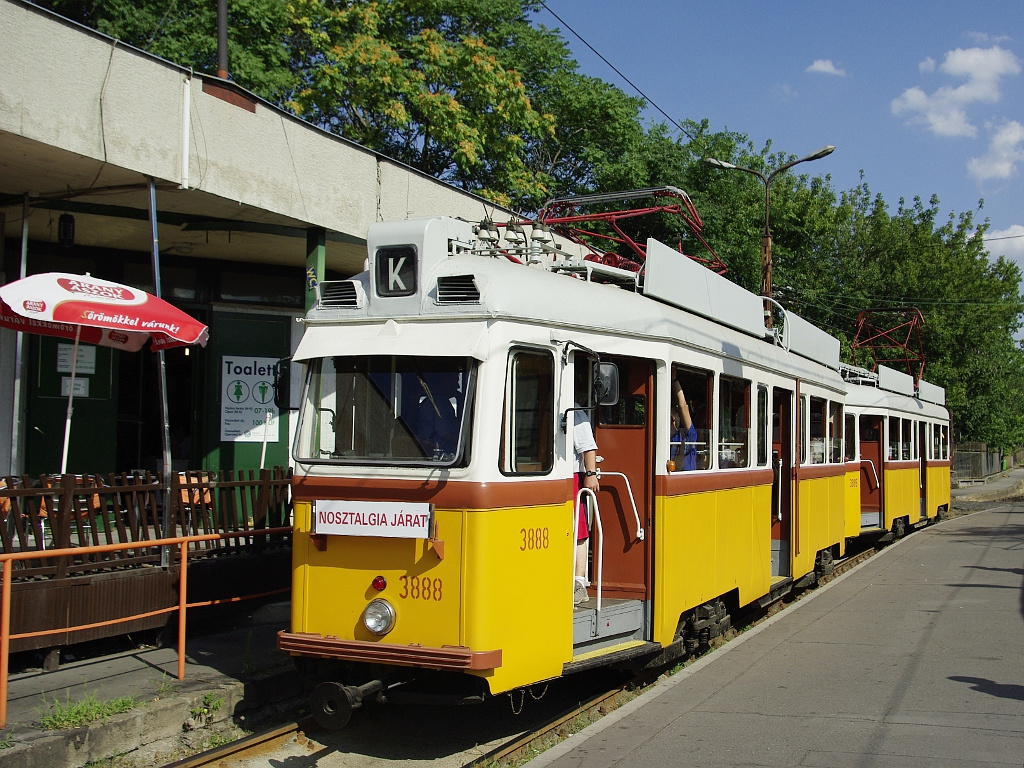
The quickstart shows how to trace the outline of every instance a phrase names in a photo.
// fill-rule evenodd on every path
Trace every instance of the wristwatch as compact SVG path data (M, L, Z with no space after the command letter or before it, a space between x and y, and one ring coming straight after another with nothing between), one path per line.
M598 474L597 471L592 471L588 470L584 472L585 476L595 476Z

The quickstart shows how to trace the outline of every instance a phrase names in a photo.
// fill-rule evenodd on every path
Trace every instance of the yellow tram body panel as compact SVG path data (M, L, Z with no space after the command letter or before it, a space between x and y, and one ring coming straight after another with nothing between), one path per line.
M435 514L439 538L444 537L444 558L440 559L424 540L354 536L325 536L326 546L323 552L314 546L309 534L310 505L296 502L296 527L293 548L293 588L292 631L314 633L346 640L377 641L400 645L414 643L434 647L464 645L461 609L462 513L438 510ZM385 638L380 638L365 628L360 617L367 604L377 596L388 600L397 612L396 626ZM387 580L384 591L376 591L370 584L378 574Z
M950 465L946 463L939 465L929 463L926 469L926 498L928 503L927 515L930 519L937 516L939 508L948 508L951 497L951 476Z
M894 520L904 517L909 517L910 522L914 523L919 519L921 506L920 487L920 473L917 463L907 467L890 468L886 466L883 470L884 474L883 486L885 519L885 527L891 530Z
M861 515L861 471L859 465L848 464L844 479L844 538L849 539L858 537L861 533L862 520Z
M665 646L673 640L680 614L735 589L742 605L770 591L771 571L770 531L771 519L762 512L770 508L772 488L769 484L660 497L656 509L655 569L654 640Z
M572 538L572 502L562 504L473 511L466 514L464 577L465 644L471 648L485 650L501 648L502 665L492 670L471 673L487 678L491 693L497 693L561 675L563 664L572 659L572 612L571 591L564 586L570 583L574 549Z
M846 499L845 474L837 474L829 476L799 480L799 514L794 535L796 546L793 559L793 578L799 578L814 570L816 556L819 551L838 544L841 556L845 551Z
M459 646L475 651L501 651L501 662L497 668L467 671L486 679L493 694L561 675L563 665L572 658L572 605L569 590L552 588L570 582L573 553L571 503L481 510L435 510L437 547L422 539L328 536L326 550L320 552L309 537L310 503L296 501L293 561L292 631L358 641L430 647ZM364 627L360 617L368 602L380 596L395 606L396 626L385 638L377 637ZM387 587L379 592L370 586L377 574L387 579Z

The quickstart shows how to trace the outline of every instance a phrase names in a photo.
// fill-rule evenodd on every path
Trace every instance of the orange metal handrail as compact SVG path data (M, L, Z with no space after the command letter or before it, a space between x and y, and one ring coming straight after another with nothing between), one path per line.
M135 541L84 547L77 547L43 551L28 551L0 554L3 578L0 594L0 730L6 728L7 717L9 657L9 645L12 638L31 637L85 629L106 624L124 623L159 613L179 612L177 679L182 680L185 675L185 650L186 612L188 607L204 606L222 602L233 602L242 598L233 598L189 604L186 600L188 543L192 542L222 540L255 535L253 530L237 532L183 536L149 540L143 542ZM100 623L70 627L61 627L51 630L11 635L10 627L13 562L17 560L36 559L117 551L124 549L134 549L177 545L180 549L179 595L178 605L157 611L133 615ZM289 533L293 529L287 527L259 529L256 533L262 535ZM268 592L245 597L252 598L275 594L275 592Z

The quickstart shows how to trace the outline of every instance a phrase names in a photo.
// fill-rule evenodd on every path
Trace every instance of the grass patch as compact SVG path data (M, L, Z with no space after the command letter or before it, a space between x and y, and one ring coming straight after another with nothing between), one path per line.
M179 681L169 679L167 673L164 672L158 686L156 698L158 699L176 694L180 689Z
M201 702L195 706L190 710L190 714L194 721L198 721L203 720L207 725L211 722L215 714L224 703L225 699L214 692L205 693Z
M0 738L0 749L8 749L14 746L13 738L12 734L9 733Z
M69 692L63 703L58 698L48 702L44 696L43 700L47 710L40 714L40 725L47 730L58 730L74 728L94 722L107 720L110 716L130 711L136 706L135 698L126 696L104 701L99 700L94 693L87 695L83 700L71 702Z

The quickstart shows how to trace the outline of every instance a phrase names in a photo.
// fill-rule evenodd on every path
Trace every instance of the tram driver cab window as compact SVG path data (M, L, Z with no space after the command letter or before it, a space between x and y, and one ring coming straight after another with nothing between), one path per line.
M673 365L670 389L670 427L668 468L670 472L679 471L705 470L711 467L709 447L713 444L710 425L711 395L713 391L713 375L710 371Z

